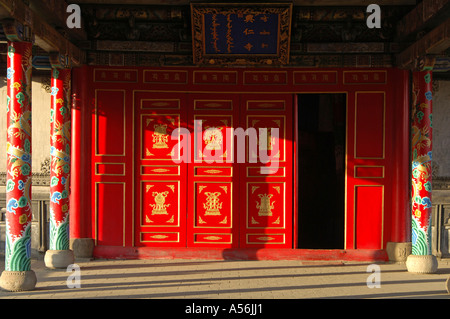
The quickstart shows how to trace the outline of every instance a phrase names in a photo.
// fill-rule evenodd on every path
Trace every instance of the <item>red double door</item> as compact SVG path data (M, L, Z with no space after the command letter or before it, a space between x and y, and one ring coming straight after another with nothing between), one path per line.
M134 91L135 196L135 212L134 217L136 246L164 247L185 247L256 248L260 247L293 248L293 107L293 96L289 94L208 94L156 93L144 91Z

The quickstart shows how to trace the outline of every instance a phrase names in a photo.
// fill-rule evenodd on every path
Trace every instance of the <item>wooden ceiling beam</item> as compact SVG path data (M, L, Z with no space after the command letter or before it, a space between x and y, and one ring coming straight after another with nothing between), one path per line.
M183 5L188 5L193 1L189 0L115 0L72 0L71 3L82 4L109 4L132 5L174 5L178 6ZM373 2L373 0L302 0L292 0L293 4L297 6L367 6ZM376 3L381 6L397 5L400 6L412 6L416 5L416 0L377 0ZM273 3L280 2L292 2L285 0L272 0ZM228 1L214 1L217 3L225 3ZM207 0L202 2L208 2Z
M423 0L412 10L399 21L396 28L396 41L401 42L410 42L416 38L417 34L434 28L450 17L450 0Z
M448 19L411 45L406 49L397 55L397 65L402 68L413 68L418 58L428 55L437 55L441 54L450 47L450 17Z
M85 60L85 53L67 39L46 22L46 21L33 11L29 6L25 5L23 1L5 0L0 0L0 11L2 18L13 19L20 23L29 27L30 28L35 40L35 44L47 52L58 52L59 54L68 56L72 65L75 66L83 64Z
M87 41L87 35L84 28L75 28L71 29L67 28L66 21L68 16L67 9L68 5L66 1L62 0L55 1L45 0L30 0L30 9L43 18L49 24L58 28L62 29L67 36L75 41Z

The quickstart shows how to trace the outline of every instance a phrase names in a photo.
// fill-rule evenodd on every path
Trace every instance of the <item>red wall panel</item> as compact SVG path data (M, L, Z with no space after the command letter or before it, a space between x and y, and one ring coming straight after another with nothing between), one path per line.
M95 213L96 217L96 236L98 245L106 245L119 246L123 245L123 233L125 210L125 187L124 183L96 183L95 187L96 201Z
M384 194L383 186L357 186L355 189L355 199L356 221L356 249L382 249L382 233L383 211L384 210L383 199Z
M360 158L383 158L385 150L385 133L384 135L385 127L385 113L384 92L378 93L367 93L357 92L356 99L356 108L355 133L355 157Z
M125 119L125 91L101 90L96 91L96 107L95 111L96 117L96 125L95 129L96 139L96 155L125 155L125 137L126 131L124 119Z

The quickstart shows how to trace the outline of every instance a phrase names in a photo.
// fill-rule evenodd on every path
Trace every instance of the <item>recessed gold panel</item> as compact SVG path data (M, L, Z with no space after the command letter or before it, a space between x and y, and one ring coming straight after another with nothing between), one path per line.
M194 129L194 160L197 162L201 162L212 163L217 162L222 163L231 161L233 157L233 133L231 129L233 126L233 117L230 115L194 115L194 119L197 123L201 123L201 129L198 124Z
M194 103L194 110L233 110L233 101L231 100L218 100L214 99L216 100L195 100Z
M271 183L265 182L247 182L247 212L246 225L247 229L285 229L285 199L286 191L284 182L275 182Z
M146 176L158 176L162 175L167 176L180 176L180 166L173 165L169 166L149 165L145 165L141 166L141 175Z
M94 69L94 82L107 82L128 83L134 83L138 82L138 71L134 69Z
M381 91L382 92L355 92L355 98L354 151L354 157L358 159L384 159L386 151L386 99L385 92Z
M95 163L95 174L101 176L125 176L125 164L123 163Z
M148 109L172 109L179 110L181 105L181 101L178 99L141 99L141 109L145 110Z
M177 232L141 232L140 235L140 242L145 243L145 242L150 243L178 243L180 240L180 234Z
M274 168L272 167L256 166L254 167L247 167L247 177L260 177L264 178L279 177L286 177L285 172L286 168L284 167L278 167Z
M278 244L284 244L285 242L285 234L271 234L262 233L258 234L247 234L246 237L246 243L249 244L263 244L267 245Z
M194 234L194 243L199 244L232 244L232 234L222 233L200 233L198 234Z
M354 169L354 177L357 178L364 178L368 179L377 178L384 178L385 174L385 167L383 166L355 166Z
M233 175L233 167L207 166L202 166L200 167L195 167L194 169L194 173L195 177L232 177Z
M180 227L180 181L141 181L141 227Z
M188 72L183 70L145 70L143 75L144 79L144 83L161 84L188 84Z
M248 111L258 110L259 111L263 110L264 111L284 111L286 107L286 101L284 100L248 100L247 103L246 107Z
M286 117L283 115L247 115L247 128L255 128L258 140L257 146L247 145L247 157L249 162L261 161L261 154L266 156L270 162L285 162L286 140L285 141L286 133ZM272 129L278 129L278 137L274 136Z
M95 91L95 122L94 126L95 142L95 156L125 156L126 140L126 120L127 116L126 109L126 97L125 90L113 90L99 89Z
M173 139L173 136L180 137L180 134L175 131L180 127L180 114L141 114L141 159L146 160L180 160L180 151L177 147L179 139Z
M193 215L195 228L231 228L233 224L233 191L231 182L194 182L195 197L194 200L194 213Z

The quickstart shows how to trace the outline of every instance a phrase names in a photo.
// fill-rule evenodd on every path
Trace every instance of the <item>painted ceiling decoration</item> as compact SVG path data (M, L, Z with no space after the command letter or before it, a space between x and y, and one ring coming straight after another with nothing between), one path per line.
M423 44L420 40L433 45L437 43L449 27L448 14L450 7L448 0L418 2L411 0L387 1L378 1L381 8L381 28L368 28L366 21L369 14L360 1L306 0L271 1L277 5L288 2L292 5L288 56L281 65L297 67L386 67L395 66L406 67L411 64ZM79 0L70 2L80 5L83 22L81 29L69 29L65 26L66 6L63 1L45 0L29 0L20 4L13 13L17 16L20 9L44 21L78 50L77 62L114 66L138 66L209 65L213 61L217 66L221 63L230 64L230 60L196 59L195 40L192 36L195 25L192 20L193 14L190 1L184 0L163 1L111 0ZM38 41L34 47L36 69L46 69L45 57L54 49L46 46L45 41ZM450 42L446 34L444 44L434 46L442 58L438 65L444 70L448 70ZM0 44L3 48L6 44L4 35L0 31ZM7 7L9 1L1 0L0 5ZM221 5L217 2L204 1L209 5ZM279 65L277 58L272 60L274 66ZM8 16L0 10L0 18ZM28 18L26 13L24 17L18 16L19 20ZM6 61L2 54L2 64Z

